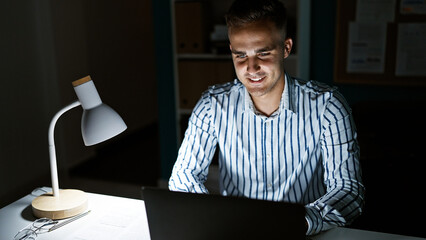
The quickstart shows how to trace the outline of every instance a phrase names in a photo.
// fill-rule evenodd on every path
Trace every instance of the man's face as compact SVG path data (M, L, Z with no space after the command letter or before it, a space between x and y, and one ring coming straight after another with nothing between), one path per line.
M241 81L253 98L260 97L266 97L277 94L281 95L284 87L284 69L283 60L289 55L293 41L289 39L284 40L281 33L271 21L263 21L261 22L251 23L241 27L229 29L230 48L232 53L232 58L238 79Z

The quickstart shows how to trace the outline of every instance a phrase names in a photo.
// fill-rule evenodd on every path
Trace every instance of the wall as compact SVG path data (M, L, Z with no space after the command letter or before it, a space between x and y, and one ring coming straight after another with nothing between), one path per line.
M129 129L121 136L108 141L116 141L158 120L155 68L154 60L151 0L139 1L30 1L8 1L0 8L0 21L2 32L0 40L0 67L1 78L0 96L1 100L0 139L0 207L28 193L38 186L50 185L47 134L48 126L53 115L63 107L77 98L70 82L91 74L103 101L116 110L123 117ZM79 128L82 109L78 108L66 113L57 123L55 137L60 178L60 184L67 181L67 169L83 162L89 157L96 153L96 147L84 147Z
M8 4L3 4L0 14L0 21L2 32L0 50L1 62L0 66L1 78L0 96L1 100L0 137L0 186L2 190L0 194L1 205L12 200L16 200L16 196L24 194L21 188L29 182L38 180L47 173L48 169L47 136L48 116L56 105L52 103L57 98L56 85L53 81L55 76L51 35L49 23L45 10L48 6L30 1L24 4L9 0Z
M311 30L312 34L311 43L311 79L313 79L338 86L340 90L345 96L350 104L355 104L366 101L372 101L397 100L401 99L411 101L426 101L425 87L390 86L376 85L335 84L333 80L335 32L336 4L336 0L326 0L324 1L312 1L312 8Z
M351 106L358 131L358 136L361 152L361 162L366 193L364 212L353 225L353 227L375 231L388 232L399 234L426 237L426 231L422 225L421 221L412 221L407 219L415 219L419 216L426 214L426 210L419 208L423 201L416 196L422 192L426 185L423 172L426 167L426 158L423 152L426 141L424 137L426 129L421 113L426 111L426 86L394 86L372 85L339 84L337 85ZM311 44L311 78L316 80L335 85L333 81L333 72L334 54L336 11L336 1L332 0L312 1Z

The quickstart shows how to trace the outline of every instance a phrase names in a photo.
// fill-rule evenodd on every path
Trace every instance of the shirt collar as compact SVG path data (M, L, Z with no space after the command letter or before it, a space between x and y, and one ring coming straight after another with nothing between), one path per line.
M288 110L295 113L297 108L296 108L294 104L295 102L294 97L295 99L295 82L293 78L286 73L285 76L285 87L283 93L283 94L280 105L281 105L280 108L283 109Z

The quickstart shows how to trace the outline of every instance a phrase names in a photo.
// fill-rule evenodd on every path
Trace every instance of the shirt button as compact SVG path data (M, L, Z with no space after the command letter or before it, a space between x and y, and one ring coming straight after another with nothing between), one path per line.
M267 185L268 188L271 188L272 186L271 182L270 184L269 182Z
M268 159L270 158L270 154L268 154L266 155Z

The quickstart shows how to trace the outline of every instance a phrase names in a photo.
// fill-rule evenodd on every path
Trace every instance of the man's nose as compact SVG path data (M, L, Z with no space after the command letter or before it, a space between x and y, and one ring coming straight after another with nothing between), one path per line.
M260 66L257 58L255 57L249 57L247 63L247 72L250 73L255 73L259 71L260 70Z

